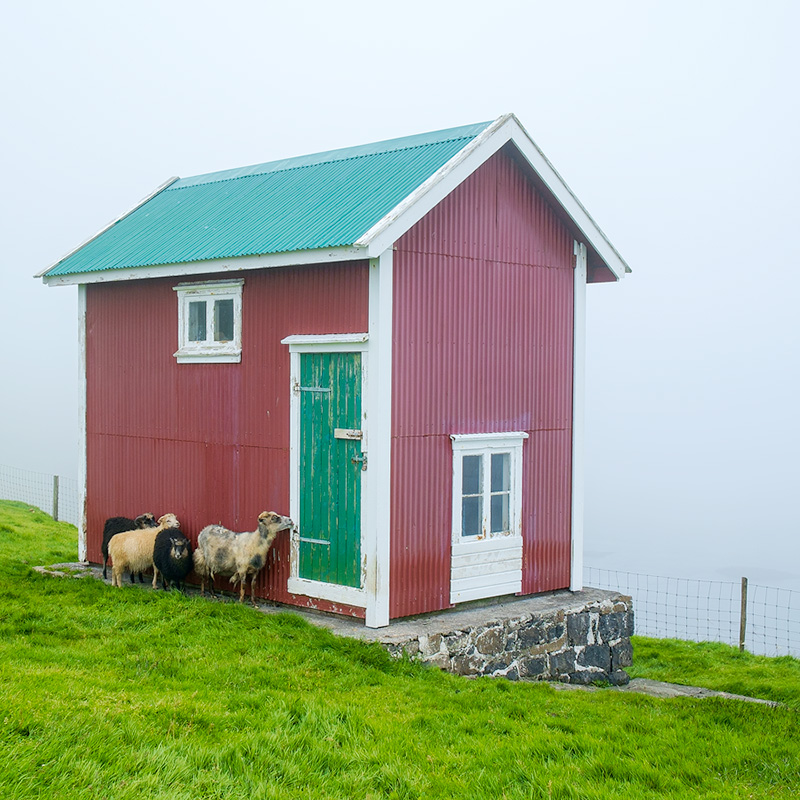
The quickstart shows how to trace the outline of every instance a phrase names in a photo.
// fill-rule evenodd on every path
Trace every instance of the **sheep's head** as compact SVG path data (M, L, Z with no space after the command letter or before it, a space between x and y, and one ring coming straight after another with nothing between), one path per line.
M157 523L152 513L147 513L139 515L135 520L136 528L142 529L156 527Z
M263 537L269 534L274 535L283 530L292 529L295 525L289 517L282 516L272 511L265 511L260 514L258 518L259 529Z
M162 528L180 528L180 524L177 518L174 514L168 513L159 518L158 525Z
M188 540L184 537L180 536L181 537L170 537L171 548L170 553L171 558L177 561L181 561L189 558L190 557Z

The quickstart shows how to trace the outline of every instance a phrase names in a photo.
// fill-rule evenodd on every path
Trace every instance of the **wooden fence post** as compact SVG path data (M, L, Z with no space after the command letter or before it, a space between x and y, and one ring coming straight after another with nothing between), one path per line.
M59 476L55 475L53 479L53 512L52 516L55 521L58 521L59 495Z
M748 580L746 577L742 577L741 582L741 599L740 622L739 647L740 651L745 651L747 605L747 598Z

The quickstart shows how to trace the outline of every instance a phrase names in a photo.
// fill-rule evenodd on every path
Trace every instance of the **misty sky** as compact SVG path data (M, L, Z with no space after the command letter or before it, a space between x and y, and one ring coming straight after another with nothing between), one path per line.
M588 300L586 562L595 566L726 580L746 575L756 582L800 589L800 531L795 512L800 444L798 354L800 339L795 297L799 106L798 100L800 4L787 0L758 2L470 2L255 2L47 0L6 6L0 40L3 91L0 289L4 307L3 390L0 394L0 465L77 476L78 360L75 288L47 288L32 277L168 179L497 118L514 112L634 270L622 283L590 286Z

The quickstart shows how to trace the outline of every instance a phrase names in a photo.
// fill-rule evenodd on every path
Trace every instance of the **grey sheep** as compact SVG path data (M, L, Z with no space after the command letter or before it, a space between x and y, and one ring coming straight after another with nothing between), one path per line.
M220 525L210 525L203 528L198 537L197 547L194 552L194 568L201 579L201 594L205 594L205 587L208 582L212 597L214 593L214 575L230 576L230 580L234 587L240 583L239 602L243 602L247 575L251 576L251 601L255 606L254 585L259 572L266 562L267 553L279 531L291 529L295 526L291 519L270 511L265 511L258 516L258 528L251 532L234 532Z
M163 529L179 529L180 524L175 514L167 514L159 518L157 528L136 529L116 534L109 542L109 554L112 560L112 573L111 584L120 587L123 572L128 569L131 573L154 569L153 588L157 586L158 571L153 562L154 549L156 537Z
M108 548L111 538L118 533L136 529L142 529L150 527L156 527L157 523L152 513L146 513L140 515L134 519L122 516L118 516L109 518L105 521L101 549L103 557L103 578L107 579ZM144 581L140 572L140 582ZM130 580L133 582L133 573Z
M168 584L174 585L180 590L186 577L192 569L193 564L191 543L181 532L168 527L157 534L154 545L153 560L155 567L161 575L162 585L166 591Z

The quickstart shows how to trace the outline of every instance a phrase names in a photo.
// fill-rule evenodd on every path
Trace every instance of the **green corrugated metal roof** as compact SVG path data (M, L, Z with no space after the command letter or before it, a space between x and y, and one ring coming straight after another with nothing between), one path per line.
M250 255L290 252L352 245L488 126L489 122L462 127L177 180L48 270L45 277Z

